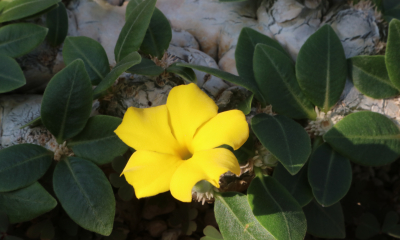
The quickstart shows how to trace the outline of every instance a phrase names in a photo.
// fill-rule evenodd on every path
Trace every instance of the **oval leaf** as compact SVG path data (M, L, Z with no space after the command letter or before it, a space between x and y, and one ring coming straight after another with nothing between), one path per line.
M301 240L305 237L307 225L305 216L299 204L291 195L277 180L270 176L258 176L253 179L248 189L248 201L253 212L256 218L264 228L268 230L277 240Z
M56 46L62 44L65 39L67 35L68 31L68 17L66 9L63 3L58 3L56 8L47 13L46 18L46 24L49 30L47 37L48 42L53 46Z
M142 43L144 38L152 16L155 6L156 0L146 0L137 5L130 13L128 19L127 17L126 22L122 29L116 44L114 51L116 61L119 62L129 54L138 50Z
M83 36L75 37L70 36L66 38L63 48L63 56L64 62L68 65L77 59L83 60L87 72L93 85L97 85L100 81L104 79L106 75L110 72L110 68L108 59L106 53L104 49L100 43L88 37Z
M330 144L332 148L356 163L367 166L381 166L395 161L400 155L400 130L391 120L381 114L367 111L363 111L350 114L335 125L324 135L324 140Z
M154 57L158 57L160 59L163 57L164 53L168 48L170 42L172 38L172 32L171 27L168 20L162 12L157 8L155 8L149 24L149 25L142 43L140 49L143 53L148 54Z
M19 144L4 149L0 151L0 192L12 191L30 185L43 176L51 164L53 157L53 153L45 148L37 145L29 144Z
M20 189L15 191L9 192L0 193L0 209L8 215L11 224L21 222L28 221L37 217L53 209L57 205L57 201L38 183L36 182L31 185L25 188Z
M346 59L342 43L330 25L324 25L312 35L307 40L301 48L298 55L296 63L296 74L298 82L302 90L312 103L320 108L325 112L329 111L331 107L335 105L339 99L344 89L347 74L346 65Z
M66 139L70 138L78 134L85 126L91 112L92 106L92 88L88 74L86 72L83 61L79 59L73 62L54 76L49 83L44 93L41 108L41 118L44 125L55 137L59 144L63 143Z
M174 63L165 70L168 72L173 73L179 76L188 82L192 82L197 83L197 79L193 69L185 67L177 66L176 63Z
M274 240L275 238L264 228L260 224L254 216L247 201L246 195L241 193L233 192L228 192L226 193L219 194L214 198L216 199L215 208L214 208L216 220L220 229L222 236L226 239L235 239L258 240Z
M354 85L359 91L365 95L376 99L389 98L393 97L399 94L399 91L395 87L390 80L386 67L385 60L384 56L376 55L378 56L359 56L353 57L348 60L349 72L352 79Z
M356 231L356 237L359 239L368 239L380 233L380 224L377 219L373 214L369 213L364 213L360 218L360 224L357 226Z
M101 97L114 83L119 76L133 66L141 62L141 58L139 54L137 52L133 52L127 56L119 62L117 64L106 76L93 91L93 95L94 99Z
M389 30L387 44L386 49L386 53L385 57L387 69L390 79L393 84L396 88L400 90L400 70L399 66L400 58L400 41L399 43L400 35L400 20L394 19L389 23Z
M336 152L326 143L324 143L316 149L316 150L312 155L308 167L308 179L315 197L318 202L324 207L333 205L342 199L348 191L350 187L352 179L352 168L349 160Z
M314 108L310 101L303 94L296 79L294 66L291 59L285 54L275 48L261 44L257 44L253 60L254 66L254 72L257 84L263 96L267 102L271 104L276 112L289 117L299 119L304 118L315 119L316 115Z
M271 116L263 113L264 114L259 114L252 118L251 122L251 126L255 134L265 148L273 154L293 176L304 166L311 152L311 140L304 128L294 121L284 116L279 115L275 116Z
M30 16L40 12L60 2L62 0L15 0L11 1L4 1L0 7L2 11L0 15L0 23L8 21L15 20Z
M146 58L142 58L140 63L137 64L125 71L127 72L140 75L157 76L164 72L164 69L161 67L157 65L151 60Z
M26 80L24 75L20 67L16 61L12 58L4 55L0 55L0 93L3 93L11 91L20 87L21 87L26 84Z
M309 183L308 181L307 168L303 167L296 175L292 175L286 170L282 164L278 164L278 166L274 169L273 176L279 183L283 185L296 200L299 204L303 207L310 203L314 197Z
M82 132L73 138L68 142L68 146L72 149L76 156L90 160L99 165L109 163L117 156L121 155L129 149L118 137L113 131L122 123L122 119L116 117L99 115L90 118Z
M15 58L23 55L30 52L35 48L45 39L48 29L35 24L27 23L18 23L14 24L10 24L0 28L0 54Z
M397 224L399 220L399 217L397 213L393 211L391 211L386 214L384 221L382 225L382 232L389 233L390 231L398 226Z
M329 207L323 207L313 200L310 204L303 208L307 221L307 232L311 234L316 237L323 238L345 239L346 235L343 212L340 202L337 203Z
M110 235L112 231L115 212L115 198L110 184L102 171L94 164L81 158L73 157L68 157L57 164L53 176L53 185L55 193L61 204L72 220L82 227L86 229L106 236Z

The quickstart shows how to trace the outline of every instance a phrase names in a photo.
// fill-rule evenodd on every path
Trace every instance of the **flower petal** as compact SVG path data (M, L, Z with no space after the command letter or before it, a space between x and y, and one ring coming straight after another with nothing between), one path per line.
M176 140L173 136L168 121L168 111L166 105L162 105L160 106L143 109L131 107L127 109L122 122L115 132L122 141L129 146L137 150L145 150L168 154L180 155L181 150Z
M192 189L196 183L202 180L206 180L218 188L220 175L228 171L230 171L238 175L240 174L240 168L237 159L231 151L223 148L218 148L197 152L193 156L193 157L183 162L178 168L172 177L170 188L171 194L177 199L183 202L191 202L192 198Z
M129 160L123 171L127 182L133 186L135 190L136 197L140 198L152 196L168 191L170 187L171 178L177 169L184 161L174 155L165 154L141 150L134 152Z
M191 152L191 145L192 139L197 129L205 122L217 115L218 111L218 107L211 98L206 95L203 91L201 91L197 85L192 83L188 85L183 85L175 87L171 90L167 100L167 105L169 113L172 131L179 144L187 147Z
M220 146L225 144L231 146L235 150L241 147L249 137L249 128L245 116L242 111L238 110L231 110L224 112L220 113L216 116L210 120L198 129L194 137L192 144L194 152L210 149Z

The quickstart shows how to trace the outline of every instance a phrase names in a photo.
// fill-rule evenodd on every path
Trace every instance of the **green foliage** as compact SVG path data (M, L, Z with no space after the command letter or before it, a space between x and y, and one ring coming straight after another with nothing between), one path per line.
M115 211L115 201L112 189L107 179L102 171L94 164L86 160L76 157L68 157L59 162L54 170L53 179L53 183L54 191L62 206L71 218L71 219L84 228L103 235L110 235L112 231Z
M266 149L272 153L292 175L297 174L306 162L311 152L311 141L306 131L300 125L289 118L280 115L272 116L265 114L259 114L251 119L251 126L255 134Z
M360 223L357 227L356 232L356 237L359 239L368 239L380 233L380 225L377 219L373 214L369 213L364 213L360 218Z
M7 214L9 218L11 224L21 222L28 221L41 215L53 209L57 205L57 201L38 183L36 182L31 185L25 188L20 189L15 191L8 192L4 192L0 193L0 207L1 211Z
M363 111L350 114L331 128L324 136L324 140L331 145L332 148L356 163L367 166L381 166L395 161L400 155L400 130L391 120L381 114L367 111Z
M223 240L223 238L220 232L212 226L208 225L203 230L203 234L204 232L205 237L203 237L199 240Z
M0 23L23 18L39 13L56 4L62 1L60 0L16 0L12 1L4 1L0 4L0 8L2 11L0 17Z
M7 214L0 212L0 233L4 233L7 232L9 225L9 219L7 215Z
M64 62L68 65L77 59L81 59L85 65L85 68L88 74L93 85L96 85L105 78L105 77L110 71L109 62L106 53L104 49L100 43L88 37L83 36L75 37L70 36L66 38L63 48L63 56Z
M47 41L53 46L57 46L64 42L68 32L68 17L66 9L63 3L62 2L57 4L57 7L48 12L46 16L46 24L49 30L48 34L47 35Z
M347 193L350 187L352 179L352 169L349 160L336 152L326 143L324 143L318 147L312 155L308 167L308 179L315 197L318 203L325 207L331 206L341 200Z
M0 63L1 61L0 68L0 93L3 93L11 91L20 87L26 84L26 80L24 75L22 71L17 62L13 59L7 56L3 55L0 54Z
M394 19L390 22L389 27L389 31L385 57L388 73L391 81L396 88L400 90L400 70L399 66L400 58L400 20Z
M217 194L215 197L216 200L214 210L216 219L222 235L226 239L235 239L258 240L276 240L258 221L254 216L247 200L246 196L240 193L232 192Z
M264 228L268 231L278 240L292 239L291 240L303 239L306 233L306 219L300 205L292 196L277 180L270 176L262 176L260 172L256 174L257 176L252 181L248 189L248 201L255 217Z
M323 207L313 200L312 202L303 208L307 221L307 232L317 237L323 238L334 239L344 239L346 236L345 228L344 219L342 208L339 202L329 207Z
M285 54L275 48L262 44L258 44L255 49L253 61L254 73L257 83L263 96L273 107L274 111L280 114L285 115L291 118L300 119L304 118L315 119L316 115L314 107L308 99L303 94L296 79L295 68L290 58Z
M146 58L142 58L140 63L137 64L127 70L126 71L130 73L142 75L154 76L158 76L165 71L164 70L162 67L158 66L151 60Z
M301 48L296 61L296 73L297 79L302 90L312 103L320 108L325 112L329 111L331 107L335 105L339 99L343 91L345 84L347 72L346 69L346 59L343 47L341 41L335 33L331 26L327 24L323 26L307 39Z
M193 70L190 68L179 66L178 67L176 63L174 63L165 70L168 72L173 73L179 76L188 82L192 82L197 83L197 79L195 74Z
M0 192L6 192L16 190L28 186L32 184L45 174L51 163L53 158L53 153L44 148L43 147L31 144L19 144L4 149L0 151Z
M242 111L245 115L248 115L251 111L251 107L254 96L254 94L252 94L243 101L238 104L237 109Z
M49 83L44 93L41 108L41 117L44 125L55 137L59 144L63 143L65 140L75 136L84 128L91 112L92 106L92 89L89 77L85 69L83 61L78 59L74 61L54 76Z

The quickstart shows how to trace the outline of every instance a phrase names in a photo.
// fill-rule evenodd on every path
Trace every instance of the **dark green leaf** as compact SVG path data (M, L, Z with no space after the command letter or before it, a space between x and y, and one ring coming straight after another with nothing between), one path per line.
M254 95L255 94L252 94L242 102L239 103L237 107L240 110L246 115L248 115L251 111L251 107Z
M273 154L293 176L303 167L311 153L311 140L304 128L293 120L282 115L272 116L262 113L252 118L251 122L251 126L255 134L265 148Z
M88 230L104 235L110 235L112 230L115 212L115 201L113 192L109 182L102 171L94 164L81 158L73 157L68 157L57 164L53 176L53 185L55 193L61 204L72 220L82 227Z
M400 90L400 69L399 65L400 59L400 20L394 19L390 22L389 26L388 41L387 39L386 53L385 57L387 70L391 81L396 88Z
M253 68L255 77L259 88L267 102L271 104L276 112L289 117L299 119L304 118L315 119L316 115L314 107L302 92L296 79L294 66L291 59L285 54L275 48L262 44L258 44L256 47L253 60L254 65Z
M400 225L396 225L392 227L387 233L388 235L398 239L399 237L400 239Z
M124 168L127 163L129 161L122 156L117 156L119 157L114 158L112 162L112 168L119 174L121 174Z
M12 191L32 184L45 174L53 159L53 153L45 148L37 145L29 144L19 144L4 149L0 151L0 192Z
M141 62L141 58L139 54L136 52L132 52L119 62L117 64L106 76L98 85L93 91L93 98L96 99L102 96L114 83L119 76L133 66Z
M382 231L386 233L387 233L393 228L395 228L399 220L399 217L397 213L393 211L391 211L386 214L382 227Z
M279 183L283 185L296 200L302 207L310 203L310 202L314 197L310 186L308 180L307 167L303 167L296 175L292 175L286 170L282 164L278 164L278 166L274 169L273 176Z
M127 72L136 74L140 75L157 76L164 72L164 70L162 67L158 66L151 60L146 58L142 58L140 63L137 64L125 71Z
M247 201L246 195L241 193L233 192L228 192L226 193L218 194L215 198L215 205L214 209L216 220L218 224L219 228L224 239L230 239L263 240L275 240L275 238L264 228L260 224L254 216L250 207Z
M0 233L3 233L7 232L9 225L9 219L7 215L8 214L6 214L2 212L0 212Z
M4 55L0 55L0 93L3 93L11 91L20 87L26 84L26 80L24 75L20 67L16 61L10 57Z
M192 82L197 83L197 79L195 74L193 70L191 68L178 66L174 63L165 70L168 72L173 73L179 76L185 80L189 82Z
M315 197L319 204L325 207L333 205L342 199L347 193L350 187L352 179L352 168L349 160L333 150L326 142L316 149L316 150L312 155L308 167L308 179Z
M323 207L313 200L310 204L303 208L307 221L307 232L317 237L324 238L344 239L346 236L345 228L344 219L342 208L340 202L337 203L329 207Z
M134 190L132 186L127 183L125 184L119 188L118 193L118 194L123 201L127 201L131 200L134 196Z
M134 9L138 7L138 5L144 1L146 0L130 0L128 3L127 7L126 8L125 19L128 19L129 15L134 11Z
M49 30L47 37L48 42L53 46L57 46L61 44L65 39L67 35L68 31L68 17L66 9L63 3L61 2L62 3L58 3L56 8L47 13L46 20L46 24Z
M53 209L57 205L57 201L38 183L36 182L31 185L25 188L20 189L15 191L9 192L0 193L0 209L8 215L11 224L21 222L28 221L37 217Z
M76 156L90 160L99 165L109 163L117 156L124 154L129 149L118 137L113 131L122 123L122 119L116 117L101 115L90 117L84 129L76 136L68 142L68 146L72 149Z
M364 213L360 218L360 224L357 226L356 231L356 237L359 239L368 239L380 233L380 225L376 217L370 213Z
M172 38L172 31L170 26L169 21L161 11L157 8L155 8L152 16L149 25L142 43L140 49L143 53L148 54L154 57L158 57L160 59L163 57L164 53L168 48L170 42Z
M84 61L86 71L88 72L90 79L93 85L97 85L100 81L104 79L106 75L110 72L109 62L106 53L104 49L100 43L88 37L83 36L75 37L70 36L66 38L63 48L63 57L66 64L68 65L76 59L80 59Z
M113 187L119 188L129 183L126 182L126 181L124 176L119 176L119 174L113 173L112 172L109 176L110 184L111 182L112 186L115 186Z
M155 6L156 0L146 0L137 5L129 14L126 20L126 22L122 29L116 44L114 51L116 61L119 62L129 54L138 50L142 43L144 38L152 16Z
M18 23L14 24L10 24L0 28L0 54L15 58L23 55L30 52L34 49L45 39L48 29L35 24L27 23Z
M4 1L0 6L0 10L2 7L2 11L0 15L0 23L8 21L15 20L30 16L40 12L60 2L62 0L15 0L11 1Z
M41 117L44 125L55 137L59 144L63 143L65 140L75 136L84 128L91 112L92 106L92 88L89 77L85 69L83 61L79 59L74 61L54 76L49 83L44 93L41 108Z
M300 49L296 63L296 74L298 82L305 95L309 98L311 102L320 108L325 112L329 111L331 107L335 105L339 99L344 89L347 74L346 65L346 59L342 43L330 25L326 24L309 37Z
M350 59L348 61L349 72L352 79L354 85L359 91L365 95L376 99L389 98L393 97L399 94L399 92L394 86L390 80L386 67L385 61L385 57L380 55L374 56L357 56Z
M381 166L395 161L400 155L400 130L391 120L381 114L367 111L352 113L336 124L324 135L324 140L329 143L332 147L334 149L351 160L359 164L369 166Z
M274 236L278 240L301 240L305 237L307 225L305 216L300 205L285 188L277 180L270 176L259 176L259 173L257 177L253 179L247 191L248 195L248 201L253 212L256 218L264 228Z

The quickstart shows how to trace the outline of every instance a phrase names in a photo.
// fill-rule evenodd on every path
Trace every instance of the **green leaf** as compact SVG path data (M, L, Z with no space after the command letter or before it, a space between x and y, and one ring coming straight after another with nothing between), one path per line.
M68 17L66 9L63 3L61 2L62 3L58 3L56 8L47 13L46 20L46 24L49 30L47 37L48 42L53 46L57 46L64 42L68 32Z
M386 49L386 53L385 58L387 70L391 81L395 87L399 90L400 90L400 70L399 66L400 58L400 41L399 43L400 35L400 20L394 19L389 23L389 30L387 44Z
M210 224L203 229L203 234L204 232L205 237L203 237L199 240L223 240L223 238L220 232L212 226Z
M45 174L53 159L53 153L45 148L37 145L29 144L19 144L4 149L0 151L0 192L12 191L32 184Z
M109 163L117 156L124 154L128 150L128 146L125 145L113 131L122 123L122 119L116 117L101 115L90 117L83 131L69 141L67 145L72 149L76 156L90 160L99 165Z
M350 187L352 179L352 168L349 160L336 152L326 143L324 143L316 149L316 150L312 155L308 167L308 179L315 197L319 204L325 207L333 205L342 199L347 193Z
M4 55L0 55L0 93L3 93L11 91L20 87L26 84L26 80L24 75L20 67L16 61L14 59Z
M65 140L75 136L84 128L91 112L92 106L92 88L89 77L85 69L83 61L79 59L74 61L58 73L52 78L44 92L41 108L41 117L44 125L55 137L59 144L63 143Z
M141 62L141 58L140 55L136 52L132 52L119 62L117 64L106 76L98 85L93 91L93 98L96 99L102 96L114 83L119 76L133 66Z
M124 201L130 201L134 196L134 189L130 184L126 183L124 185L119 188L118 193L119 197Z
M311 234L316 237L324 238L345 239L346 235L343 212L340 202L337 203L329 207L323 207L313 200L312 202L303 208L307 221L307 232Z
M127 19L128 18L130 14L134 11L134 9L138 7L138 5L144 1L146 0L130 0L128 3L127 8L126 6L125 19Z
M252 118L251 122L251 126L255 134L265 148L273 154L293 176L303 167L311 153L311 140L304 128L300 125L291 119L280 115L272 116L262 113Z
M215 205L214 209L216 220L218 224L219 228L224 239L235 239L258 240L276 240L266 229L262 227L253 214L251 209L247 201L246 195L241 193L233 192L227 192L225 193L217 194L215 197Z
M40 116L36 118L27 123L19 128L20 129L22 129L29 126L30 127L34 127L42 125L42 121Z
M119 174L121 174L126 165L128 161L128 160L123 157L124 156L119 156L115 158L114 158L112 162L112 168Z
M30 16L40 12L50 7L55 4L59 3L62 0L14 0L12 1L5 1L0 7L3 7L2 11L0 15L0 23L8 21L15 20Z
M106 75L110 72L110 68L108 59L106 53L104 49L100 43L88 37L82 36L76 37L72 37L70 36L66 38L63 48L63 58L66 64L68 65L77 59L83 60L87 72L93 85L96 85L105 78Z
M192 82L197 83L197 79L195 74L193 70L191 68L178 66L174 63L165 70L168 72L173 73L179 76L185 80L189 82Z
M111 173L109 176L110 183L115 187L118 188L122 187L124 185L129 184L126 181L124 176L123 175L121 176L115 173Z
M257 85L253 70L253 58L256 45L260 43L273 47L285 54L287 54L283 48L278 42L259 32L253 29L248 27L244 27L241 31L239 36L238 41L235 52L236 66L240 77L245 80Z
M376 217L370 213L364 213L360 218L360 224L357 226L356 231L356 237L359 239L368 239L380 233L380 225Z
M0 212L0 233L3 233L7 232L9 225L9 219L7 215L8 214L6 214L2 212Z
M382 227L382 232L388 233L393 228L395 228L399 220L399 217L397 213L393 211L391 211L386 214Z
M110 235L112 231L115 212L115 200L112 188L102 170L92 163L83 159L75 157L68 157L59 162L56 167L53 176L53 185L55 193L61 204L72 220L82 227L86 229L106 236Z
M57 205L57 201L38 183L36 182L31 185L25 188L20 189L15 191L9 192L0 193L0 209L8 215L11 224L28 221L37 217L53 209Z
M359 91L365 95L376 99L389 98L393 97L399 94L399 91L395 87L390 80L386 67L385 61L385 57L380 55L374 56L357 56L350 59L348 61L349 72L352 79L354 85Z
M391 120L381 114L367 111L363 111L350 114L336 124L323 136L325 141L330 144L332 148L356 163L361 165L370 166L381 166L395 161L400 155L400 130Z
M138 50L142 43L144 38L152 16L155 6L156 0L146 0L137 5L130 13L126 20L126 22L122 29L116 44L114 51L116 61L119 62L129 54Z
M237 85L241 86L254 93L259 100L264 102L256 84L252 82L244 80L244 79L238 76L232 74L215 68L207 67L199 65L195 65L183 63L177 63L176 66L186 67L198 70L204 72L208 73L215 76Z
M294 66L291 59L285 54L275 48L261 44L256 45L253 61L254 64L253 68L255 77L259 88L267 102L271 104L277 113L293 118L299 119L304 118L315 119L316 115L314 107L308 99L304 96L296 79Z
M298 82L302 90L312 103L320 108L325 112L329 111L331 107L335 105L339 99L344 89L347 74L346 59L342 43L330 25L329 24L323 26L307 39L301 48L298 55L296 63L296 74Z
M155 8L149 24L149 25L142 43L140 47L141 52L148 54L154 57L158 57L160 59L163 57L164 53L168 48L170 42L172 38L172 31L170 26L169 21L161 11L157 8Z
M27 23L17 23L13 24L10 24L0 28L0 54L15 58L23 55L28 53L34 49L45 39L48 29L35 24Z
M238 149L233 151L234 154L240 164L246 164L250 158L252 158L255 154L255 145L253 136L250 135L249 137L243 145Z
M164 72L164 70L162 67L158 66L151 60L146 58L142 58L140 63L137 64L125 71L127 72L140 75L157 76Z
M294 197L299 204L303 207L310 203L314 197L310 186L308 180L307 167L303 167L296 175L292 175L286 170L282 164L278 164L273 173L273 177L288 190L290 194Z
M251 111L251 107L254 95L254 93L253 93L242 102L239 103L237 107L237 109L242 111L245 115L248 115Z

